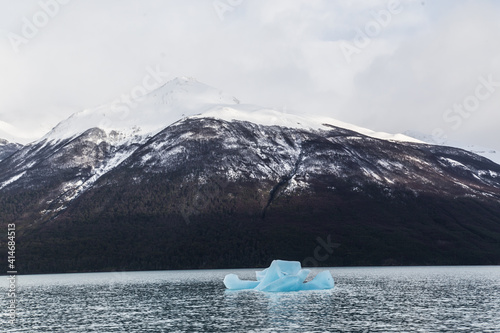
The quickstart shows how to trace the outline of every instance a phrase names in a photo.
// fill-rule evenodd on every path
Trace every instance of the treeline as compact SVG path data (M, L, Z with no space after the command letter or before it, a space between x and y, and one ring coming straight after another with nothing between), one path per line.
M347 184L335 183L336 191L329 190L324 184L332 184L331 180L311 182L314 191L290 195L281 194L272 202L262 219L262 209L267 204L268 192L259 189L273 186L249 182L225 183L216 179L202 183L195 181L181 183L174 178L159 173L145 181L132 181L137 175L130 174L130 181L107 184L105 178L102 184L89 191L56 217L44 220L32 220L30 215L23 215L22 206L34 205L42 194L28 191L14 195L1 197L2 222L14 218L20 230L17 240L17 260L19 273L39 273L212 268L265 267L274 259L296 260L310 264L325 266L482 264L500 264L500 208L468 199L449 200L435 197L412 196L403 189L393 192L390 200L380 189L368 187L361 192L353 192Z

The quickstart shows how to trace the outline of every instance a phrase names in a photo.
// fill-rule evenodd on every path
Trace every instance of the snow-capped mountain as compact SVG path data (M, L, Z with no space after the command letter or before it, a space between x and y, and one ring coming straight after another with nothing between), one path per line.
M41 139L23 147L0 162L0 208L2 221L15 222L21 230L19 238L25 243L23 260L31 271L59 271L95 269L141 269L244 266L257 265L271 257L310 257L319 236L334 235L346 250L324 264L453 263L500 263L500 165L466 150L425 144L408 136L379 133L323 117L304 117L241 103L230 95L191 79L179 78L168 83L139 100L126 104L116 102L79 112L59 124ZM41 256L42 252L65 267L54 268ZM100 248L107 251L104 258L93 251Z
M76 113L60 123L39 141L55 141L75 137L92 128L98 128L104 131L109 135L123 139L135 136L150 136L169 125L183 118L190 117L211 117L230 121L234 120L247 121L263 125L271 126L275 125L294 128L317 129L326 129L326 125L340 127L358 132L372 137L390 140L416 142L421 142L414 138L401 134L392 134L374 131L326 117L303 117L257 106L241 104L238 99L222 91L199 82L193 78L180 77L170 81L154 91L139 99L126 101L120 100L91 109L86 109Z
M370 137L393 141L420 142L419 140L400 134L393 135L388 133L374 131L326 117L303 117L253 105L241 104L238 99L222 91L199 82L192 78L180 77L167 83L138 100L120 100L91 109L86 109L76 113L60 123L42 138L28 145L10 161L9 171L0 178L0 189L19 181L23 183L24 176L27 182L31 182L29 170L35 165L42 166L37 162L43 160L47 168L53 169L54 164L58 168L84 168L89 171L84 176L65 184L61 190L61 195L71 199L92 186L96 180L117 166L134 153L136 149L167 126L183 119L192 119L213 118L228 121L243 121L266 126L276 126L306 130L327 131L333 127L337 127L355 131ZM75 151L82 156L74 157Z
M181 77L168 82L155 90L138 99L125 98L91 109L86 109L76 113L60 123L40 140L55 141L75 137L92 128L98 128L105 131L107 135L121 140L135 136L152 135L166 126L184 117L225 105L236 105L240 102L235 98L219 90L199 82L192 78Z

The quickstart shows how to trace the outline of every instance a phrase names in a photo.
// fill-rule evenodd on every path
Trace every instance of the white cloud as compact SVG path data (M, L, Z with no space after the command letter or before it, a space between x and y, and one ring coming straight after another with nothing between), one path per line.
M173 76L193 76L201 81L225 90L246 102L301 112L328 115L372 129L396 132L411 129L429 132L436 127L447 127L441 117L445 109L464 98L475 87L478 76L492 74L500 79L499 15L499 5L492 1L401 1L401 12L391 16L390 23L371 38L371 42L347 63L340 47L341 42L352 42L358 31L375 18L374 14L387 9L389 0L368 1L284 0L244 0L220 19L211 1L193 0L177 1L88 0L70 2L16 55L7 39L0 34L0 119L37 137L73 112L113 100L140 82L147 67L159 65ZM484 145L495 138L493 122L499 120L496 110L500 91L487 101L457 130L449 133L454 139L475 140ZM24 17L32 17L40 7L38 1L4 2L0 14L0 31L20 33Z
M456 130L450 128L450 124L443 120L443 111L457 103L461 103L468 95L473 94L479 77L491 74L500 81L500 70L498 63L500 45L494 42L499 36L500 26L496 17L499 7L483 3L483 7L474 2L453 6L437 21L432 22L432 27L418 32L400 44L393 54L375 58L370 67L356 76L356 95L361 98L351 101L348 112L343 115L350 121L358 122L360 125L376 127L382 130L393 131L401 131L410 128L429 133L436 127L443 128L448 136L455 140L475 140L484 145L492 142L497 145L494 133L482 130L489 124L486 120L481 127L479 119L484 118L500 120L494 105L498 105L500 90L480 106L475 115L464 121L464 125Z

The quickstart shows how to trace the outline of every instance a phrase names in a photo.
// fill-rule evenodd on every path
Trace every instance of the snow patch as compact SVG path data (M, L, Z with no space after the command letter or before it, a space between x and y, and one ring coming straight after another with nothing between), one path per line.
M468 167L461 163L457 161L450 158L443 157L439 157L439 160L441 164L446 165L450 165L453 167L459 167L464 169L468 169Z
M370 177L374 178L379 181L382 181L382 178L375 173L374 171L364 167L361 167L362 172L366 175Z
M402 163L393 161L382 160L378 160L376 163L384 168L389 170L400 169L404 169L405 167Z
M478 174L480 177L489 176L493 178L495 178L500 177L500 174L491 170L480 170L479 169Z
M284 192L288 194L290 194L296 192L303 191L309 189L310 185L306 182L299 179L295 176L289 180L288 185L285 190Z
M17 175L12 177L8 180L4 182L0 185L0 189L2 189L7 186L15 182L25 175L26 171L23 172Z

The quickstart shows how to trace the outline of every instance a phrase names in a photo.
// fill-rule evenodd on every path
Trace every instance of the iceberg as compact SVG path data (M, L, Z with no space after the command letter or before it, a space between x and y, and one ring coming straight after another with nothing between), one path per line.
M296 261L274 260L269 267L261 271L256 271L256 281L246 280L242 280L235 274L230 274L226 275L223 282L227 289L232 290L246 290L251 289L260 291L275 292L281 292L307 290L321 290L334 288L334 279L329 271L323 271L316 275L314 279L306 283L304 283L311 270L306 269L302 269L300 262Z

